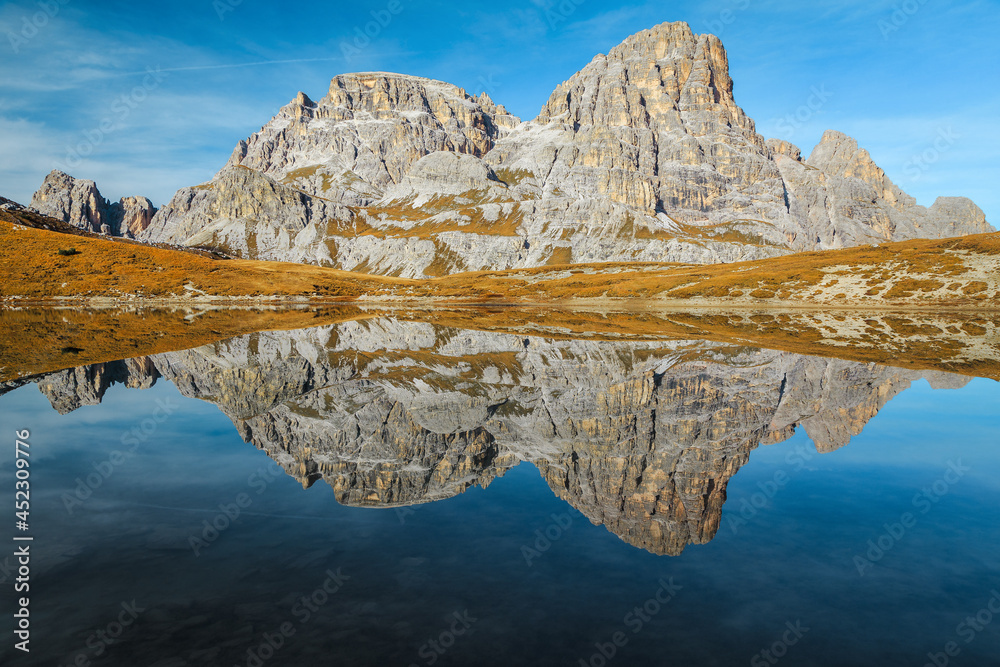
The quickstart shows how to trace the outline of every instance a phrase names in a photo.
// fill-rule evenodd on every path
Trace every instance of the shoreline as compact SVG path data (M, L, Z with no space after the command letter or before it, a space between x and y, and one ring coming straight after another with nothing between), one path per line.
M148 309L166 308L183 309L212 307L230 309L264 309L341 306L392 309L546 309L621 312L723 312L766 311L810 311L883 314L916 312L929 313L1000 313L1000 303L968 303L958 304L936 303L918 304L905 302L836 304L812 301L770 300L633 299L629 298L589 298L536 301L471 300L464 297L392 297L367 296L344 298L305 297L292 295L231 297L206 295L195 297L148 298L96 297L55 297L44 299L13 297L0 298L0 310L85 308L96 310L135 308Z

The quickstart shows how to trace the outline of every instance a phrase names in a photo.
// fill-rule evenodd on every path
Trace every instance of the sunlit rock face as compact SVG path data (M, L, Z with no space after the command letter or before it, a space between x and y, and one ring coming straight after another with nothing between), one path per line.
M918 205L915 199L901 190L853 139L839 132L827 131L806 161L786 154L775 157L788 194L790 212L805 223L802 234L813 235L820 248L837 248L884 241L898 241L919 238L941 238L993 232L983 213L972 201L962 197L941 197L929 208Z
M302 92L260 131L238 145L227 166L242 165L317 196L353 203L374 203L385 188L400 182L413 164L426 155L442 150L481 158L494 147L495 141L520 121L484 94L475 99L456 86L419 77L376 72L340 75L332 79L327 95L315 103Z
M150 200L144 197L123 197L117 202L110 202L102 196L94 181L74 178L58 170L53 170L46 177L42 185L32 198L31 207L43 214L57 219L84 230L108 235L135 238L143 233L149 226L157 210Z
M141 388L161 377L175 384L182 394L214 403L231 418L244 439L264 451L306 487L321 481L331 485L340 503L369 507L400 507L452 497L474 485L485 486L520 462L535 464L555 494L627 542L657 554L679 554L687 545L709 542L718 530L728 482L758 446L787 440L801 425L822 453L845 446L883 406L922 374L894 368L697 341L639 342L560 340L446 328L385 317L293 332L258 333L191 350L62 371L35 380L60 412L99 402L113 381ZM932 372L927 377L936 387L961 387L968 378Z

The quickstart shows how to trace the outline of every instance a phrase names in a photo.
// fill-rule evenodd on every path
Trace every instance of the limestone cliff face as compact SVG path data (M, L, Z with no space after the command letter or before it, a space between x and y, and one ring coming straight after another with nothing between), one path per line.
M380 318L301 331L260 333L193 350L60 372L36 380L60 412L99 401L111 381L143 386L163 376L185 395L213 402L232 419L244 439L263 450L305 486L325 480L344 504L372 507L412 505L455 496L473 485L485 486L521 461L537 466L554 493L631 544L659 554L678 554L688 545L709 542L719 528L728 482L759 444L779 443L803 426L821 452L845 446L883 406L921 374L892 368L694 341L656 342L606 342L546 339L445 328ZM936 373L929 378L937 386L961 386L968 379Z
M108 209L110 226L113 230L117 230L120 235L132 238L137 238L149 227L157 210L148 198L140 196L122 197L118 202L111 204Z
M153 385L160 376L150 357L140 357L131 359L79 367L49 374L35 381L40 390L49 400L55 410L61 414L66 414L86 405L97 405L101 403L107 390L114 384L122 384L130 388L144 389Z
M484 95L474 99L455 86L417 77L375 72L343 75L332 79L327 95L315 103L302 92L259 132L237 146L227 166L242 165L314 195L354 205L366 205L377 201L386 187L400 182L413 163L431 152L446 151L480 157L492 149L496 139L521 121Z
M522 125L489 156L491 162L532 172L543 189L558 189L576 198L604 197L644 212L665 212L674 220L686 222L718 221L731 222L737 213L745 218L780 215L783 207L780 176L752 122L734 100L726 53L717 36L693 34L685 23L665 24L633 36L604 55L597 56L587 67L556 89L536 120ZM717 211L726 214L714 220Z
M124 216L130 223L108 220L92 182L48 181L35 197L48 213L94 229L125 230L143 240L212 247L238 257L308 262L346 270L423 278L470 270L523 268L551 264L610 261L732 262L812 250L921 238L939 238L992 231L981 210L965 198L941 198L928 210L898 188L853 139L830 130L806 161L798 147L777 139L765 140L736 101L726 51L717 36L695 34L686 23L666 23L632 36L558 86L535 119L524 123L483 94L475 98L451 84L405 75L376 72L338 75L318 102L301 93L255 134L238 144L226 166L207 184L183 189L148 222L149 206Z
M225 168L210 184L180 190L168 205L164 206L141 236L145 239L174 239L185 245L212 247L234 256L330 265L332 260L327 244L315 241L324 236L330 220L339 219L349 220L354 216L348 208L317 197L312 197L289 186L284 185L261 173L241 166Z
M808 222L803 233L816 234L815 241L822 247L835 248L887 241L897 241L918 238L941 238L994 231L979 208L967 198L939 198L930 209L917 205L915 199L899 189L864 149L860 148L855 140L839 132L827 131L807 161L792 155L779 154L776 159L788 192L790 213Z
M55 169L45 179L41 187L32 197L31 207L44 214L88 231L103 234L135 238L147 228L156 212L150 200L144 197L125 197L114 203L108 201L101 194L94 181L74 178Z
M99 233L110 233L111 229L106 213L107 203L98 190L94 181L76 179L60 171L54 170L45 179L41 187L32 197L31 206L41 213L74 225L83 229Z

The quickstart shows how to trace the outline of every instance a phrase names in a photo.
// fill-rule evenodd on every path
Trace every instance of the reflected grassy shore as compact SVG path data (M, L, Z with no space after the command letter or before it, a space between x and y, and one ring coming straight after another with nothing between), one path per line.
M311 305L282 308L229 308L217 307L105 309L49 308L0 309L0 381L6 382L77 366L193 348L250 332L299 329L378 317L466 329L563 339L616 340L682 340L699 339L920 370L937 370L1000 380L1000 313L864 312L801 310L778 311L771 309L726 311L702 308L666 311L643 309L617 311L536 307L378 308L351 304Z

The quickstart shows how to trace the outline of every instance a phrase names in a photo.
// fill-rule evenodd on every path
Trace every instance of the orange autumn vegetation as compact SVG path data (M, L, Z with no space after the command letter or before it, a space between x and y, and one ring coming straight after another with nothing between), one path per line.
M956 239L922 240L828 251L801 253L751 262L711 265L616 263L547 266L529 269L460 273L427 280L410 280L349 272L303 264L220 259L211 255L90 236L74 236L22 226L7 212L0 212L0 296L33 302L96 298L184 299L205 295L233 298L254 297L292 297L344 302L373 297L400 302L414 301L521 304L570 303L580 300L697 301L721 304L815 303L817 286L840 277L865 283L861 305L964 307L995 309L1000 302L996 281L986 282L969 270L970 263L994 261L1000 253L1000 234L987 234ZM833 305L852 306L851 300L840 301ZM75 254L59 254L70 248Z

